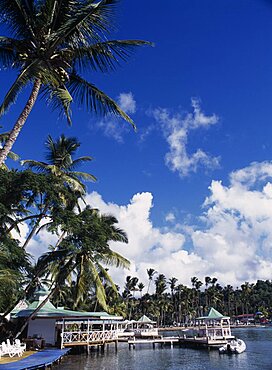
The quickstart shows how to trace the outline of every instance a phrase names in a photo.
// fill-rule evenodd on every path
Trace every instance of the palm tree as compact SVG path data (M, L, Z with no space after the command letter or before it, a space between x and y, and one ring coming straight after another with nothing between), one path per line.
M3 164L33 107L40 92L53 107L61 110L71 124L70 105L74 99L81 106L86 106L88 110L105 114L109 112L126 120L134 126L132 119L106 94L81 76L82 72L91 70L105 72L112 70L119 64L119 60L126 60L129 55L136 47L149 44L148 42L137 40L108 40L106 34L110 32L115 6L119 0L91 0L87 1L77 0L0 0L0 19L11 31L10 37L0 36L0 61L1 67L14 69L18 72L18 76L6 95L0 107L0 114L4 114L19 94L27 85L31 85L31 93L4 146L0 153L0 165Z
M7 132L0 134L0 151L1 149L5 143L9 136L9 133ZM15 161L17 161L19 160L19 156L13 152L11 151L10 151L7 156L11 159ZM4 164L0 165L0 168L8 169L6 165L3 163Z
M152 268L148 269L147 270L148 277L149 279L147 291L147 295L149 292L150 286L153 279L153 278L157 272L158 271L154 271L156 270Z
M75 153L80 146L80 142L74 137L66 137L63 133L55 142L49 134L45 144L46 150L46 158L48 162L37 161L33 160L25 160L21 161L22 165L43 173L51 173L60 178L71 188L82 193L85 193L85 185L82 183L81 179L89 181L96 181L96 177L85 172L74 171L77 167L86 162L93 159L89 156L85 156L74 159Z
M21 163L28 168L35 169L39 172L53 175L60 179L67 186L74 192L78 192L81 196L85 191L85 186L80 179L87 180L96 181L96 177L85 172L74 171L78 166L88 161L91 161L91 157L87 156L80 157L75 159L74 157L76 151L80 145L79 141L74 137L66 137L62 134L55 142L49 134L45 145L47 150L46 153L46 158L48 162L37 161L33 160L23 160ZM46 202L42 208L40 216L36 221L23 246L25 248L37 230L42 219L46 215L49 206Z
M49 295L35 310L27 319L15 337L20 335L27 324L46 303L55 294L67 283L75 280L75 297L74 308L76 308L80 301L85 299L91 287L95 288L97 300L100 305L104 310L108 309L106 301L106 295L101 276L109 282L116 293L118 293L116 286L104 266L107 265L129 268L129 261L110 248L109 242L128 242L125 232L114 225L118 222L114 216L106 215L101 215L97 210L86 207L77 217L71 225L70 234L68 234L60 244L58 249L43 254L38 260L36 268L39 270L43 270L46 275L51 274L52 282Z
M159 274L155 281L156 289L156 295L161 296L167 288L166 282L166 278L164 274Z
M141 281L139 284L138 282L138 288L140 292L141 296L142 299L142 292L145 286Z

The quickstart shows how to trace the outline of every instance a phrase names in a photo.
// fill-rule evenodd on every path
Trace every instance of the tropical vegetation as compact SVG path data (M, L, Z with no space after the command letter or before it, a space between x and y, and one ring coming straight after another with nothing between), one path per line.
M79 106L83 106L90 112L105 114L109 113L121 117L134 126L132 119L119 107L115 101L89 81L84 78L83 74L87 71L98 71L104 73L115 69L122 60L126 60L136 47L149 44L148 42L139 40L109 40L107 36L113 27L114 14L118 0L39 0L0 0L0 22L5 25L10 34L0 37L0 67L17 71L17 77L4 98L0 106L0 115L3 115L16 100L21 91L30 85L31 89L29 97L18 118L5 141L3 148L0 152L0 166L3 164L32 109L39 94L53 109L57 109L65 115L69 124L71 124L71 104L74 100Z

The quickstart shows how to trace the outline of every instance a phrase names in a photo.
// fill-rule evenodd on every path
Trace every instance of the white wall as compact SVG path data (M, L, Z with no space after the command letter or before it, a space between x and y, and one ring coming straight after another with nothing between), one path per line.
M45 342L49 344L55 345L55 324L56 320L54 319L35 319L30 321L28 328L28 334L26 335L30 336L37 335L45 339Z

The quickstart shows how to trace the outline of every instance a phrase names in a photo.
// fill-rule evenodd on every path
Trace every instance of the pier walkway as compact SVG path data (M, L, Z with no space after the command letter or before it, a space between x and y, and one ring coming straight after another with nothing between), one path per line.
M152 344L154 349L156 344L160 344L161 346L166 345L174 346L172 345L175 344L179 344L179 337L160 337L162 338L150 339L138 339L134 338L133 340L128 340L129 350L131 347L131 345L134 349L136 346L136 345L143 344Z
M45 369L52 366L52 364L59 361L70 349L50 349L46 350L40 351L36 353L18 361L0 365L0 370L26 370Z

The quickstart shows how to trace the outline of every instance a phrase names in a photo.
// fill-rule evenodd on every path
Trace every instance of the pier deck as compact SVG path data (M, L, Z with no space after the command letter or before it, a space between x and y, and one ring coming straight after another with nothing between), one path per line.
M52 366L52 364L60 360L70 349L50 349L46 350L40 351L36 353L18 361L0 365L0 370L26 370L45 369L48 367Z
M136 345L141 344L152 344L154 349L156 344L167 345L173 346L175 344L179 344L179 337L160 337L162 338L150 339L138 339L128 340L129 350L132 346L134 349Z

